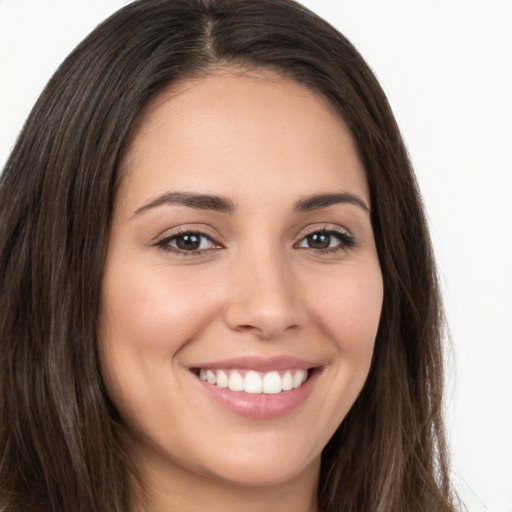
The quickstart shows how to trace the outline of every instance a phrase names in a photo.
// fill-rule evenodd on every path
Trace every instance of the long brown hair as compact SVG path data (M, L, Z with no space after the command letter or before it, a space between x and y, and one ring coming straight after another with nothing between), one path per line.
M323 512L430 512L453 511L442 422L442 315L432 252L419 193L404 144L383 91L354 46L326 22L291 0L138 0L120 10L91 33L61 65L38 100L5 167L0 186L0 512L43 510L51 512L127 512L127 480L131 469L121 442L123 423L106 395L99 367L96 340L99 297L113 195L120 178L116 167L135 123L150 99L174 82L207 74L212 67L270 68L318 92L333 104L350 128L368 177L372 208L372 221L384 282L384 302L371 371L359 398L323 452L318 503Z

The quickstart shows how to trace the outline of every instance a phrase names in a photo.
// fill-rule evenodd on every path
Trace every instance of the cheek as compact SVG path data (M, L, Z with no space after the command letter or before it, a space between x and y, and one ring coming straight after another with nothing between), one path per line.
M317 293L315 299L312 303L316 304L315 313L319 323L329 332L329 336L342 356L358 358L369 363L373 352L374 343L378 328L382 306L383 294L383 286L381 273L378 264L370 267L355 268L336 277L331 276L323 282L322 293Z
M144 407L153 407L149 415L153 418L167 410L147 400L154 395L155 382L161 388L170 385L175 387L173 366L182 349L207 325L215 306L209 294L204 293L198 282L194 287L180 275L172 275L168 268L140 269L136 272L119 264L106 269L103 284L99 336L99 351L102 371L110 397L126 419L130 418L136 422L143 416Z
M149 354L153 351L166 351L172 354L203 325L214 305L209 295L203 292L201 286L193 285L179 273L170 273L168 268L163 267L146 272L142 271L134 272L128 268L126 273L116 269L106 273L103 286L102 303L102 314L107 339L120 341L135 350Z

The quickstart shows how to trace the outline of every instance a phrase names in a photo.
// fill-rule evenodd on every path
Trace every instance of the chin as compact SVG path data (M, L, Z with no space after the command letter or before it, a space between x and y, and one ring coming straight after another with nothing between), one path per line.
M286 457L278 458L266 457L265 461L260 457L248 458L241 460L239 458L223 468L218 467L204 476L220 480L235 486L250 488L260 488L265 487L280 486L287 483L302 479L305 475L318 474L320 466L320 456L310 461L304 461L300 465Z

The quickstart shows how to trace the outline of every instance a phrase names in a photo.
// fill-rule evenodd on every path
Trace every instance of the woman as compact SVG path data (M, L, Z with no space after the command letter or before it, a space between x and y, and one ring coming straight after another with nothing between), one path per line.
M441 315L433 260L421 204L407 155L387 101L373 74L347 40L319 18L289 0L226 1L141 0L125 7L96 29L62 64L37 103L4 170L0 187L2 289L1 510L101 511L202 510L412 511L452 510L441 415L442 369L440 334Z

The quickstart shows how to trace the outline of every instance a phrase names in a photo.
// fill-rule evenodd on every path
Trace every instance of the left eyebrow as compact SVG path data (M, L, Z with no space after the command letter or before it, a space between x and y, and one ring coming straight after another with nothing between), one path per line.
M348 193L326 193L324 194L318 194L302 199L295 204L294 211L301 213L323 208L329 207L329 206L341 203L347 203L355 205L361 208L367 212L371 213L370 209L362 198L354 194Z

